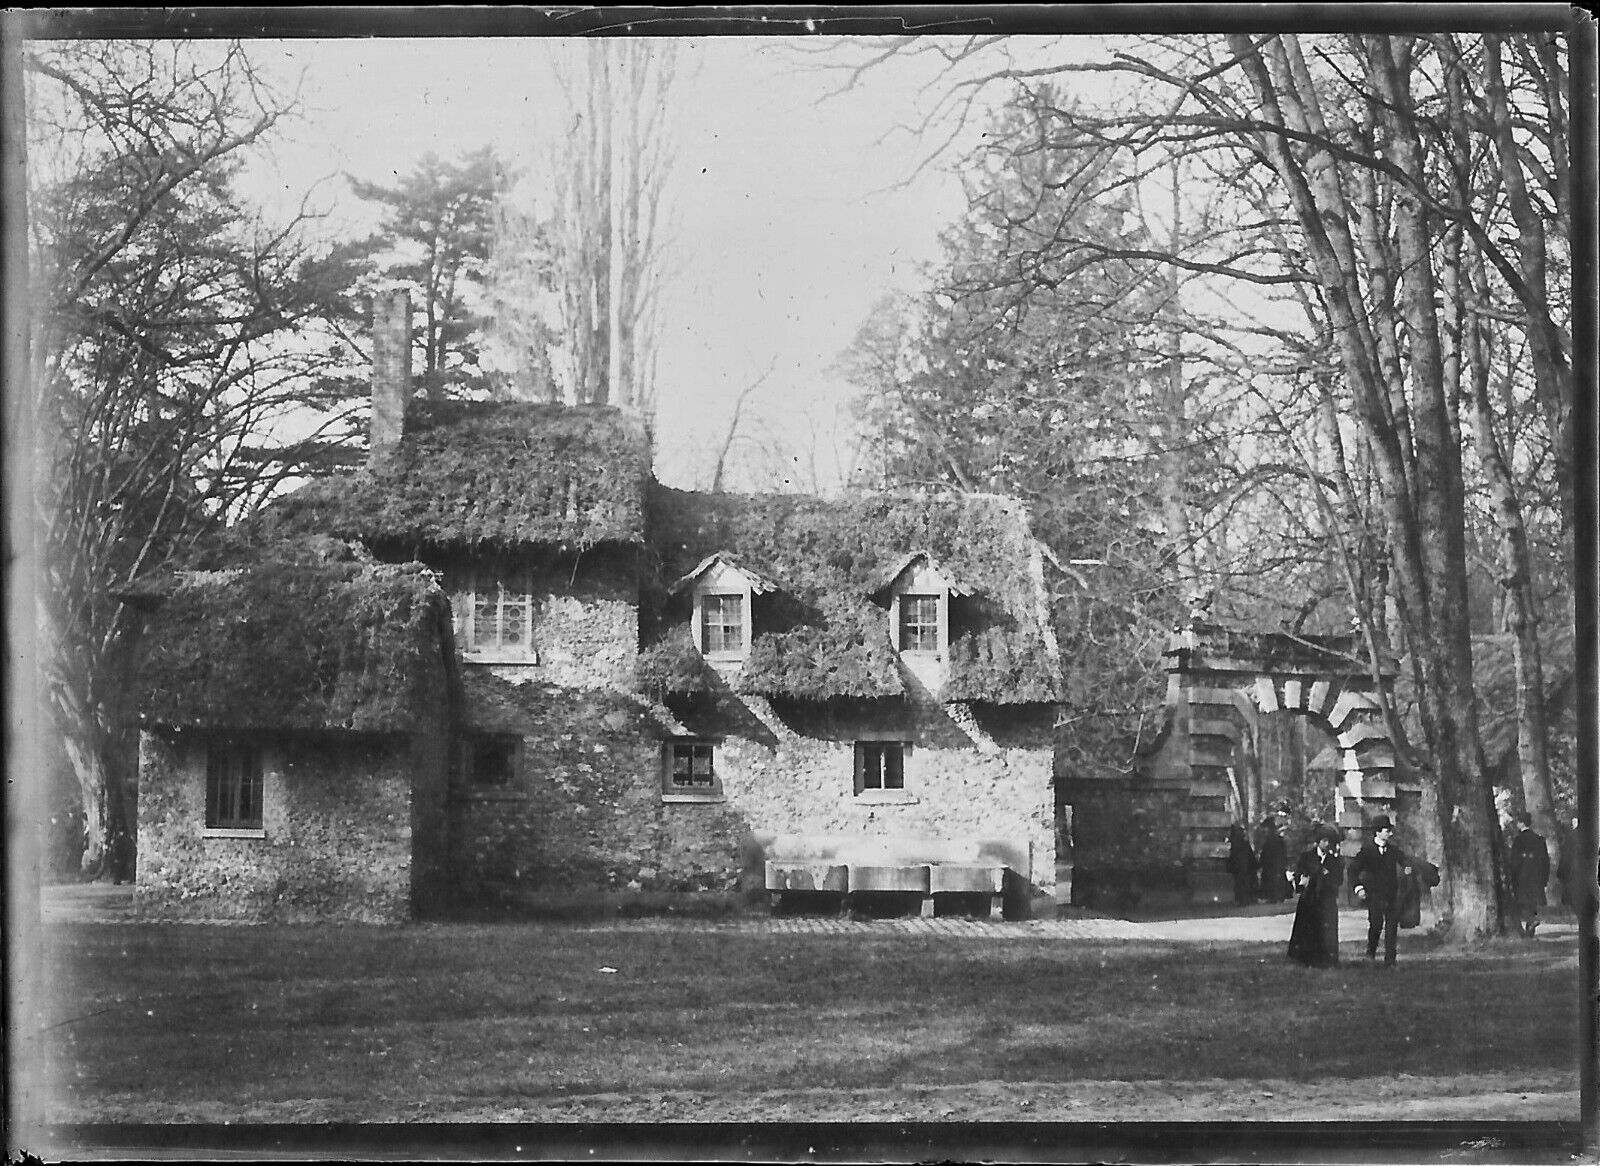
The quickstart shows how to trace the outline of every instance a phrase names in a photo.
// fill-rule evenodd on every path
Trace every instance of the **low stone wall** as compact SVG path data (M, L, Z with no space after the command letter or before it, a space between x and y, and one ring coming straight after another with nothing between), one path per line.
M209 837L205 825L206 745L204 735L145 732L141 737L139 817L140 861L134 900L138 916L151 919L298 922L318 920L389 922L403 920L411 914L412 830L411 780L415 760L407 740L264 738L263 832L261 837Z

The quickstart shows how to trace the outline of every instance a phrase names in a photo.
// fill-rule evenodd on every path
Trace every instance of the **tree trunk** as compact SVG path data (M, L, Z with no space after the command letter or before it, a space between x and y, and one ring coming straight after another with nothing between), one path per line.
M1505 624L1513 637L1518 762L1525 807L1552 850L1552 862L1559 863L1560 839L1548 758L1548 726L1543 687L1543 670L1528 540L1516 487L1496 432L1490 392L1490 342L1480 317L1468 319L1463 335L1475 428L1476 444L1489 492L1490 510L1499 534L1499 582L1505 598Z
M1391 237L1398 282L1396 306L1366 298L1351 222L1358 222L1330 150L1313 143L1301 160L1288 135L1265 128L1259 134L1265 154L1281 178L1302 231L1346 380L1377 471L1393 559L1396 598L1409 649L1441 807L1442 861L1452 872L1446 910L1454 939L1464 941L1500 930L1499 834L1479 751L1466 606L1465 508L1459 442L1444 389L1443 359L1435 311L1429 216L1414 190L1402 182L1391 183ZM1258 46L1249 36L1231 33L1228 39L1261 106L1264 122L1319 141L1327 133L1304 76L1304 65L1274 36ZM1357 43L1377 98L1390 156L1404 174L1426 174L1410 103L1407 42L1367 36ZM1396 310L1409 340L1403 384L1385 377L1384 337Z

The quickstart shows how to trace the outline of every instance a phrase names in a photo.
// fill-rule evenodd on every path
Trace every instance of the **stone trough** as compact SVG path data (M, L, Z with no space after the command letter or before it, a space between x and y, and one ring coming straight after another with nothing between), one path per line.
M894 899L915 901L922 917L933 917L942 904L985 904L988 919L1016 918L1026 913L1028 865L1028 846L1004 839L855 838L827 835L784 835L769 840L765 847L765 884L776 912L787 894L836 896L840 911L854 913Z

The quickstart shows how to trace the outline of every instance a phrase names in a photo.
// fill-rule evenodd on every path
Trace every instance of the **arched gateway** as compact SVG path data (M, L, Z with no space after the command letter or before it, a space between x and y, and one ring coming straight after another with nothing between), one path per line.
M1335 808L1347 858L1359 848L1365 824L1380 812L1391 816L1400 834L1409 836L1420 801L1420 789L1398 778L1395 747L1382 716L1379 691L1387 695L1399 668L1392 658L1384 658L1375 673L1368 661L1364 643L1356 636L1302 636L1244 631L1194 622L1172 633L1167 650L1169 730L1152 763L1152 784L1187 788L1183 855L1191 889L1201 898L1227 881L1219 863L1226 857L1228 827L1236 816L1262 816L1240 779L1238 749L1244 739L1254 740L1260 716L1282 711L1305 716L1335 740L1340 757Z
M1224 867L1230 823L1245 817L1256 823L1266 811L1251 794L1244 754L1258 741L1261 717L1281 711L1305 716L1335 740L1340 755L1335 810L1347 857L1359 847L1364 825L1381 812L1395 820L1401 839L1415 843L1421 788L1397 776L1395 748L1382 717L1379 694L1389 692L1399 666L1386 658L1375 673L1357 636L1309 636L1246 631L1195 621L1173 632L1166 651L1168 721L1156 747L1127 783L1093 779L1067 781L1064 799L1071 804L1075 858L1073 901L1088 905L1111 905L1175 894L1206 902L1231 897L1231 883Z

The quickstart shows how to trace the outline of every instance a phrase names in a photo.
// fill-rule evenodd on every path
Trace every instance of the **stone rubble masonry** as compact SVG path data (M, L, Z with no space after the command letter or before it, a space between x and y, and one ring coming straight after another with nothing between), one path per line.
M496 708L480 705L468 714L475 727L522 736L521 772L511 790L457 790L455 804L456 881L467 899L574 891L737 891L762 887L764 848L780 836L806 835L860 839L1009 840L1037 894L1053 893L1055 869L1051 739L1054 709L996 710L982 714L984 750L937 701L839 702L827 710L798 701L779 710L763 699L730 695L670 726L631 696L597 689L560 689L515 683L497 688ZM724 795L721 801L667 802L662 799L663 745L681 726L719 741L715 760ZM911 740L905 767L907 799L900 802L869 802L854 795L854 742L862 738ZM515 669L491 669L513 682Z
M437 743L424 747L422 758L403 737L380 740L344 737L316 740L286 735L263 740L263 838L205 837L206 744L203 733L141 733L139 821L141 851L135 895L136 914L146 919L275 922L326 920L393 923L411 916L413 880L413 774L429 750L440 756ZM437 811L422 812L425 827L436 829Z
M522 755L515 785L503 790L457 790L454 805L458 887L467 900L509 895L586 891L723 891L736 889L748 828L727 804L664 805L661 798L662 728L643 705L625 694L600 689L556 689L532 684L505 686L497 708L475 710L474 723L523 737Z
M728 735L717 762L726 796L760 841L793 834L839 839L928 840L947 841L1007 839L1027 861L1016 873L1030 882L1036 894L1053 894L1055 882L1055 843L1051 735L1053 711L994 710L981 738L993 744L981 748L940 703L929 701L858 702L824 710L797 704L779 708L759 697L746 702L772 733L767 741ZM905 801L887 801L857 797L854 787L855 741L865 739L903 739L912 743L904 762Z
M606 581L580 578L569 593L550 593L541 608L535 635L540 651L540 677L550 682L575 687L606 687L624 689L632 685L637 660L638 620L636 596L627 587Z

